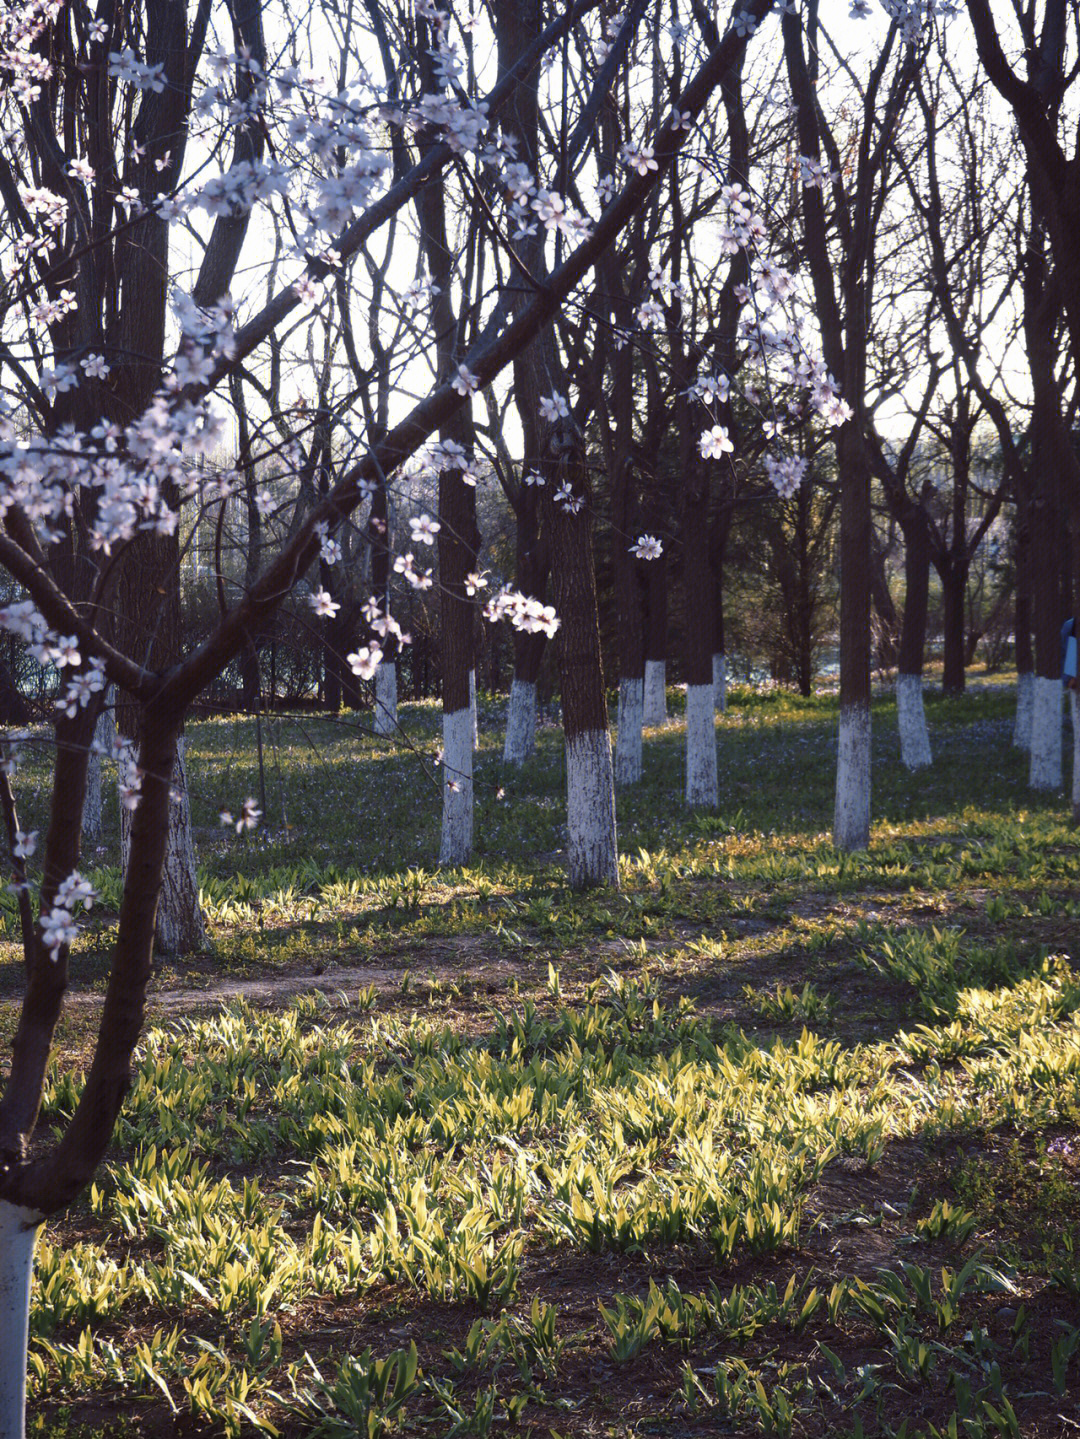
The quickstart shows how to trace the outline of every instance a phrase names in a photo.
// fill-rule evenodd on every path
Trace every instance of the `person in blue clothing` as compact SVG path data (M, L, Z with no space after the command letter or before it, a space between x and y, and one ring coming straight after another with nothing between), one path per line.
M1078 647L1076 619L1072 616L1064 622L1061 632L1061 654L1063 683L1066 689L1077 690L1080 686L1078 682Z

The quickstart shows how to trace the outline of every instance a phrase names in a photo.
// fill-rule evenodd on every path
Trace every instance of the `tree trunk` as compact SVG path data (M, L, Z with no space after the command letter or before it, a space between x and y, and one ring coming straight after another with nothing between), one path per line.
M115 728L113 716L114 691L110 686L105 704L96 722L94 734L94 744L88 757L86 791L82 823L83 835L88 840L97 840L101 834L103 814L102 753L111 751Z
M441 527L438 537L441 590L440 654L443 684L443 738L444 760L443 816L439 863L451 866L462 866L471 859L473 832L473 755L475 743L474 682L474 620L472 604L466 593L466 575L475 568L476 544L475 493L462 479L460 470L444 471L439 478L439 510ZM471 436L458 433L442 436L464 444Z
M397 666L394 660L384 661L378 665L375 678L374 709L374 733L383 736L393 734L398 727L397 706Z
M553 601L561 623L557 638L567 771L568 868L571 886L578 888L599 884L619 885L612 752L601 655L591 533L588 472L576 438L563 441L563 458L545 487L545 517L552 530L552 552L560 557L552 572ZM574 494L587 497L583 508L577 515L555 505L551 497L563 481L569 482Z
M965 622L964 606L967 575L966 567L952 560L941 567L939 571L942 588L943 610L943 692L955 694L962 693L965 686L964 642Z
M727 707L727 676L726 655L722 652L717 652L712 655L714 706L717 713L725 714Z
M801 485L795 496L795 554L793 636L793 654L796 679L800 694L808 698L812 691L814 647L813 642L814 602L811 515L812 493L810 484Z
M182 736L177 744L171 788L177 797L170 802L168 837L155 925L155 953L159 956L173 957L205 950L208 946L208 936L199 901L196 862L191 822L184 740ZM123 867L126 873L129 864L133 814L121 803L121 840Z
M0 664L0 725L24 725L30 723L32 716L31 710L15 683L7 666Z
M1018 499L1016 519L1016 578L1014 634L1015 658L1018 678L1016 714L1012 745L1030 752L1033 705L1034 658L1031 631L1031 550L1030 533L1026 517L1026 502Z
M473 725L471 712L467 703L452 710L447 708L444 700L443 725L443 757L444 793L439 864L456 867L466 864L471 856L473 832Z
M678 471L682 478L680 526L683 552L684 624L684 664L686 684L686 744L685 799L690 807L716 807L719 802L713 671L713 607L715 592L709 549L709 468L697 453L686 391L688 383L687 360L679 337L673 347L672 368L676 394L676 430L678 437Z
M537 717L537 680L546 637L542 634L531 635L521 631L514 631L513 639L515 666L508 705L504 749L504 762L521 766L532 754L534 749ZM523 589L524 594L533 592Z
M241 655L239 661L241 680L241 694L240 701L242 710L246 713L253 712L258 701L260 689L260 664L258 650L254 645L247 645Z
M1054 791L1061 789L1063 781L1062 758L1062 724L1063 690L1060 678L1049 679L1037 673L1033 678L1032 688L1033 694L1029 783L1032 789L1040 791Z
M645 640L642 587L639 583L636 557L630 552L631 536L637 532L638 512L637 484L630 454L633 426L633 347L628 344L615 351L613 362L614 455L611 479L612 526L619 660L619 689L615 780L620 787L639 783L642 772L642 731L644 720ZM615 308L616 320L625 327L629 320L629 308L620 292ZM609 273L609 287L621 290L621 278Z
M23 1206L0 1199L0 1439L24 1439L29 1316L34 1251L38 1232L44 1216Z
M616 783L621 786L636 783L641 779L642 766L645 676L631 676L623 675L620 679L618 697L616 766L615 774Z
M925 717L923 690L923 670L929 591L930 553L927 517L921 507L917 506L902 521L905 544L905 599L898 657L898 670L896 686L897 711L902 763L911 770L931 765L932 759Z
M592 542L592 517L589 475L580 438L571 419L566 418L538 429L535 454L545 481L539 492L541 524L553 562L551 576L552 599L560 624L557 639L567 774L568 873L572 887L619 883L612 753L601 653ZM533 424L541 398L559 389L562 374L549 328L524 349L514 361L514 390L518 410ZM537 0L508 0L496 10L500 70L509 70L536 33L542 15ZM522 159L535 168L538 126L537 80L534 73L515 87L503 122L519 139ZM522 240L517 250L527 273L542 285L546 272L543 240L535 237ZM576 513L554 502L554 494L565 482L580 505Z
M1045 333L1034 335L1029 330L1029 352L1034 394L1032 425L1032 501L1030 507L1031 599L1035 660L1029 784L1036 791L1055 791L1063 785L1062 740L1061 625L1062 621L1060 548L1062 524L1061 485L1072 440L1061 418L1060 393L1053 373L1053 352Z
M892 668L897 662L897 634L901 628L888 582L885 565L885 549L873 539L870 563L870 580L872 604L878 618L878 631L877 646L879 662L884 669Z
M514 676L508 701L504 753L504 762L521 766L534 751L537 709L536 683Z
M653 728L663 726L668 721L666 687L666 661L662 659L647 659L645 663L643 711L643 723L645 727Z
M666 672L668 609L667 595L668 583L668 563L666 552L658 558L648 563L645 576L645 652L643 724L647 727L663 726L668 720L666 686Z
M870 581L872 525L870 495L870 475L860 433L853 418L842 426L837 444L841 494L840 505L840 713L833 842L839 850L849 852L869 847L871 778L871 694Z

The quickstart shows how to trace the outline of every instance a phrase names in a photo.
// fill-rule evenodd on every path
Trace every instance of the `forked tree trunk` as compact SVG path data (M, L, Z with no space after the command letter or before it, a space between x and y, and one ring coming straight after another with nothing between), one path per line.
M919 506L902 520L905 543L905 598L898 658L896 693L898 724L902 762L910 771L933 763L926 723L923 690L923 665L928 604L930 556L926 514Z
M387 660L379 664L376 672L374 698L374 733L384 736L395 733L398 724L397 707L397 668L395 660Z
M0 1439L24 1439L30 1301L34 1253L37 1235L44 1217L34 1210L0 1199Z

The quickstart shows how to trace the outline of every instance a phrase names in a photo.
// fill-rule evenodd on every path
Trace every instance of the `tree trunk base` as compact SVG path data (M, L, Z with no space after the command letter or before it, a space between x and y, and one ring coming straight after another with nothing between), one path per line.
M898 724L902 763L910 770L926 767L933 763L925 716L922 676L917 674L898 674L896 682L896 693Z
M512 683L507 709L506 730L504 748L504 762L521 766L534 752L537 711L537 696L535 683L515 678Z
M398 727L397 706L397 670L395 661L387 661L379 664L375 677L374 716L374 733L383 736L395 733Z
M618 787L638 783L642 775L642 734L644 707L644 678L621 678L619 688L616 755L615 766L615 781Z
M24 1439L30 1296L36 1238L43 1216L27 1208L0 1199L0 1439Z
M1031 735L1029 785L1034 791L1059 791L1063 783L1062 758L1062 721L1063 687L1060 680L1035 675L1033 679L1033 709Z
M688 685L686 693L686 803L693 807L716 807L718 803L718 776L714 697L714 688L711 684Z
M1030 751L1031 743L1034 697L1034 675L1031 671L1018 673L1015 718L1012 745L1026 752Z
M715 653L712 658L713 673L714 705L716 713L725 714L727 709L727 680L726 657L725 653Z
M644 690L644 706L643 723L645 727L653 728L664 725L668 721L666 687L666 662L662 660L646 660L645 665Z
M568 849L568 872L572 887L579 888L596 885L619 886L611 739L607 729L586 732L566 738Z
M444 776L442 830L439 864L449 866L466 865L471 857L473 834L473 765L474 719L471 706L443 716L443 766Z
M867 849L869 844L871 776L871 721L869 705L864 703L842 708L840 715L834 822L834 844L839 851L849 852Z

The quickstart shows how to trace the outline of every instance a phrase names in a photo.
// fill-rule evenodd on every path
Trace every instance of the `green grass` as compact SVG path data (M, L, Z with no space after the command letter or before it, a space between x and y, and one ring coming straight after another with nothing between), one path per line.
M222 1433L623 1435L1052 1435L1078 1407L1080 983L1073 970L1080 855L1060 799L1028 796L1021 757L1011 750L1008 690L928 703L935 767L912 778L898 769L892 705L875 706L875 835L867 855L839 857L829 844L834 702L740 692L719 728L723 806L715 816L684 809L678 726L648 736L643 785L619 804L622 892L573 895L563 883L562 761L557 733L543 730L537 758L519 774L502 767L493 706L478 763L478 862L466 871L436 871L438 787L411 754L360 733L356 719L272 721L266 831L244 839L216 825L217 809L258 793L251 723L224 719L189 727L190 765L213 952L160 974L158 984L187 990L191 1017L158 1021L147 1037L108 1167L82 1205L48 1228L39 1252L32 1325L32 1387L43 1435ZM107 913L79 939L75 990L100 985L117 886L110 832L98 857ZM410 741L434 755L438 712L422 705L403 712ZM58 1064L43 1123L62 1122L79 1090ZM225 978L282 988L222 1008L212 989ZM76 1002L60 1042L67 1055L85 1055L90 1024ZM21 775L20 805L32 817L43 777L32 765ZM326 993L292 995L317 971Z

